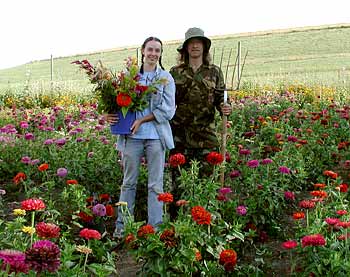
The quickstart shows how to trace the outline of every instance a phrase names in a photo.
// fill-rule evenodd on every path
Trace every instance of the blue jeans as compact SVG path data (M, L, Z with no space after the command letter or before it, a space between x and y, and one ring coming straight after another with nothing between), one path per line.
M162 145L160 140L156 139L139 139L127 138L126 141L125 149L122 154L122 161L124 174L123 183L121 187L121 192L119 200L121 202L127 202L130 214L133 216L136 193L137 182L140 170L141 158L146 155L148 174L148 223L155 227L161 223L162 223L163 211L163 202L157 200L158 194L163 193L163 177L165 158L165 150ZM116 229L122 231L123 229L123 218L120 206L118 209L118 216L116 224Z

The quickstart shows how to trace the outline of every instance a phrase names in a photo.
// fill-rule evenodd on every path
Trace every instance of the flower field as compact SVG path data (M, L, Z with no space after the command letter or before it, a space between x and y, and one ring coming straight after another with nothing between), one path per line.
M109 126L98 112L95 102L82 97L68 98L64 101L57 96L42 98L28 95L26 103L4 96L0 115L0 272L5 276L117 276L121 269L115 264L122 247L136 258L143 276L205 276L346 276L350 270L349 254L350 217L348 187L350 168L350 135L349 130L350 108L347 91L342 89L295 86L281 89L232 92L233 112L229 118L225 162L220 153L211 152L206 160L213 165L213 173L206 177L199 177L200 162L188 161L181 155L169 157L165 172L165 193L159 195L158 200L164 202L165 215L163 224L156 230L145 224L146 199L145 188L147 173L145 159L140 179L135 219L128 215L125 203L118 203L122 174L119 155L114 147L116 137L110 134ZM112 236L118 205L127 219L124 239L119 243ZM177 170L180 185L185 191L179 200L170 195L170 170ZM179 213L176 221L169 220L169 205L178 205ZM222 170L225 174L225 184L219 182ZM220 133L220 120L218 116L218 133Z

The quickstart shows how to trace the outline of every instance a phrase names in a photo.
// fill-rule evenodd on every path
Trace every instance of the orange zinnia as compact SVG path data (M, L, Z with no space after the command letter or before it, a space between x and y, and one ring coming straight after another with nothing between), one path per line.
M123 93L119 93L116 98L116 103L117 101L118 106L123 107L127 107L132 103L132 99L129 94Z
M41 171L46 171L49 167L50 166L46 163L41 164L39 167L38 165L38 170Z
M26 174L22 172L18 172L20 173L16 173L18 174L13 178L13 182L16 184L18 184L26 179Z
M305 214L302 212L296 212L294 213L293 214L293 219L297 220L305 218Z

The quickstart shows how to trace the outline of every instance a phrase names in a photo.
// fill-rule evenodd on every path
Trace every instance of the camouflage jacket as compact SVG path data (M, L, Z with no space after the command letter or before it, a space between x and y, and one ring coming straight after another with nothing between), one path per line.
M191 67L185 64L181 64L172 68L170 72L175 81L176 89L176 96L175 100L176 106L176 110L175 115L171 121L171 125L174 137L175 145L177 149L179 145L183 148L216 148L218 145L218 140L215 131L215 107L220 113L221 109L220 106L224 100L224 94L222 90L225 86L224 81L223 74L220 68L215 65L203 65L194 73ZM215 90L220 89L221 91Z

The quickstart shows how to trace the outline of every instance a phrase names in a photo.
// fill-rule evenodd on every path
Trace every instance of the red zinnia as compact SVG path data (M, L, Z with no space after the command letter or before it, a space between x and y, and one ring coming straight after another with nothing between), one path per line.
M293 219L297 220L305 218L305 214L302 212L295 212L297 213L293 213Z
M66 183L68 185L77 185L78 183L78 181L74 179L70 179L72 180L67 180Z
M42 210L46 208L46 207L43 201L39 199L28 199L21 202L21 209L28 211Z
M136 240L135 236L133 236L135 235L131 233L129 234L125 237L125 244L128 245Z
M312 235L308 235L303 237L301 241L302 245L302 247L311 246L324 246L326 243L326 241L322 234L313 234Z
M101 194L99 195L99 199L102 201L109 201L110 197L111 196L107 193L103 194Z
M165 246L170 248L175 247L177 243L176 241L175 234L175 230L173 229L165 229L161 235L159 240L163 242Z
M310 209L315 207L315 203L313 201L309 200L303 200L299 202L299 207L302 208L306 209Z
M86 213L82 211L81 210L78 214L78 215L83 222L89 222L93 220L93 216Z
M283 243L282 242L282 247L285 249L292 249L296 247L297 247L298 243L294 240L290 240L288 241L287 241Z
M106 210L106 215L111 217L114 216L114 211L115 213L113 206L109 204L105 206Z
M333 179L336 179L338 176L338 174L332 171L328 170L327 170L323 172L324 175Z
M132 98L126 93L119 93L116 98L116 103L117 101L118 106L123 107L128 107L132 102Z
M41 171L46 171L49 167L50 166L46 163L41 164L39 167L38 165L38 170Z
M192 218L197 224L204 225L210 225L211 221L211 216L210 212L206 211L203 207L199 206L196 206L191 209Z
M344 193L348 191L348 185L344 183L341 184L336 188L339 189L340 192L344 192Z
M146 225L145 225L141 227L140 228L137 233L137 236L140 238L146 238L146 236L150 234L154 234L155 232L155 230L153 226L149 224L148 224Z
M60 235L60 229L57 225L50 223L41 222L37 224L35 228L36 230L37 235L41 238L58 238Z
M182 165L186 163L186 160L184 155L180 153L176 153L178 154L171 155L169 159L169 162L170 166L175 167L181 166Z
M320 190L318 191L311 191L310 194L315 197L326 198L328 196L327 192L323 191L324 190Z
M173 202L173 195L170 193L161 193L163 194L159 194L158 197L158 201L161 201L165 203L169 203Z
M26 174L22 172L18 172L20 173L16 173L18 174L13 178L13 182L16 184L18 184L26 179Z
M217 152L210 152L206 157L207 162L213 165L217 165L222 163L224 159L223 155Z
M84 229L80 231L79 236L88 240L93 239L99 240L101 239L101 235L97 230L87 229L89 228L84 228Z
M234 250L230 249L225 249L227 250L224 250L220 253L219 264L223 265L226 271L233 271L234 268L237 262L237 254Z

